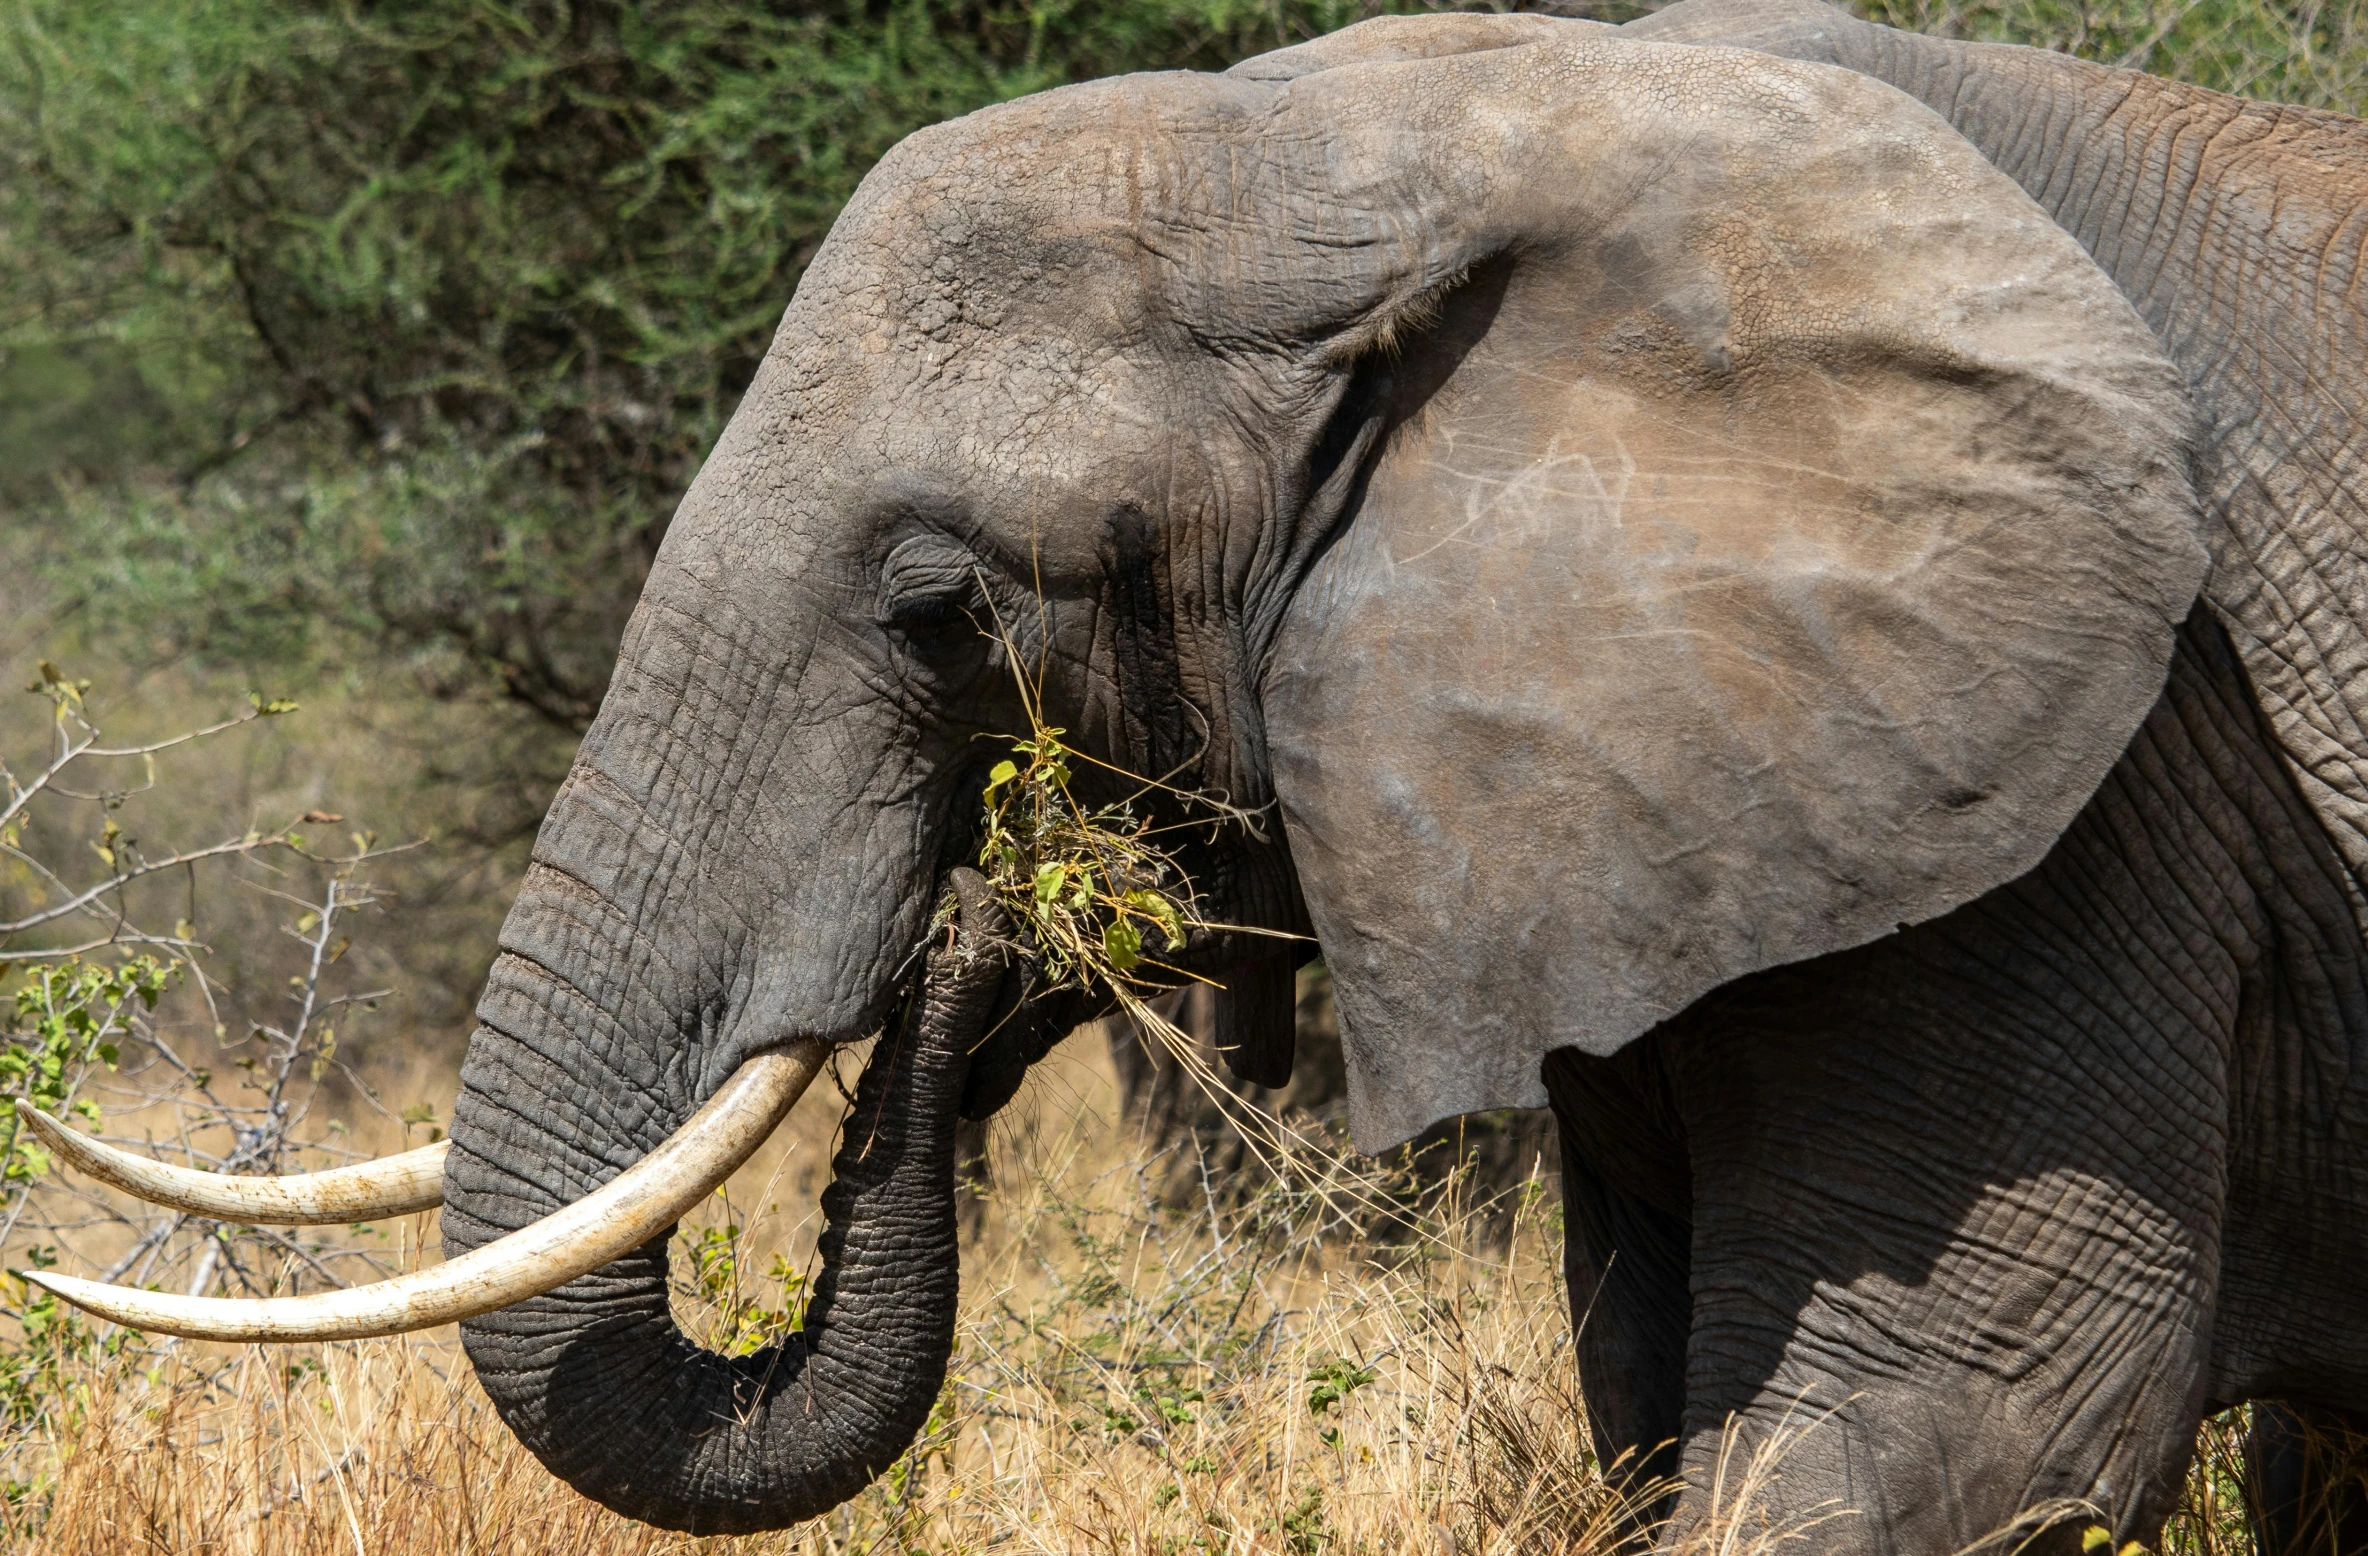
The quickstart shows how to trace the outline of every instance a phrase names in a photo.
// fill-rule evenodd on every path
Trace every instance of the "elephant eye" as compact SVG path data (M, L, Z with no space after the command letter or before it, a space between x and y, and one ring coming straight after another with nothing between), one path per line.
M887 625L905 631L927 630L949 625L958 619L966 619L963 599L954 593L923 593L904 597L892 602L888 608Z
M947 658L978 643L983 635L971 606L972 592L966 589L932 589L900 595L887 603L882 624L918 656L933 659Z
M968 553L934 534L923 534L900 543L883 562L877 619L889 636L912 658L943 664L979 647L983 642L978 565Z

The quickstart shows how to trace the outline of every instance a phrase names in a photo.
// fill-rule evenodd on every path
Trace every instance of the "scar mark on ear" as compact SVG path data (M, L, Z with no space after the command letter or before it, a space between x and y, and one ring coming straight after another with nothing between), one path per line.
M1465 491L1462 519L1408 555L1391 558L1393 566L1408 567L1451 545L1470 545L1488 549L1528 546L1543 542L1558 529L1583 523L1592 530L1619 529L1639 465L1623 440L1613 435L1609 457L1561 450L1558 439L1532 462L1507 477L1486 471L1464 472L1440 466L1446 475L1463 483Z

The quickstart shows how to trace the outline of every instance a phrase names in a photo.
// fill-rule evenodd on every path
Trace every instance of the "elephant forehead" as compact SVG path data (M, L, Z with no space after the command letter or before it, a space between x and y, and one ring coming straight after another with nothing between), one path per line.
M817 341L858 342L873 352L914 349L941 366L948 353L988 349L1015 336L1069 334L1109 349L1167 346L1285 348L1356 312L1370 288L1354 257L1402 239L1406 215L1337 156L1343 126L1289 113L1285 93L1274 84L1173 72L1083 84L996 106L908 136L867 177L806 275L778 348L797 352Z
M916 133L898 144L864 179L809 269L800 294L824 306L817 325L852 308L872 330L902 328L941 334L966 326L990 331L1075 309L1080 286L1123 293L1143 291L1144 225L1177 203L1207 203L1175 185L1200 183L1213 162L1200 148L1238 139L1237 116L1182 83L1154 76L1133 78L1123 95L1098 82L994 107Z

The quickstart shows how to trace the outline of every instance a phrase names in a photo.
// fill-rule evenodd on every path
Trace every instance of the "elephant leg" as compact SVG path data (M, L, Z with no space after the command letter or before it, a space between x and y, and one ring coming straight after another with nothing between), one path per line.
M1623 1464L1637 1485L1676 1474L1684 1401L1689 1230L1683 1223L1616 1189L1566 1147L1562 1156L1562 1185L1566 1222L1565 1264L1582 1390L1596 1453L1608 1472Z
M1623 1465L1635 1485L1675 1476L1683 1414L1685 1357L1690 1318L1689 1271L1691 1232L1685 1219L1683 1145L1669 1129L1651 1127L1667 1110L1648 1055L1629 1053L1606 1061L1567 1050L1550 1054L1543 1067L1561 1146L1561 1186L1566 1235L1565 1267L1581 1385L1596 1453L1606 1469Z
M2268 749L2224 638L2206 617L2191 625L2159 706L2089 805L2034 871L1962 908L1853 950L1746 978L1697 1003L1658 1032L1693 1171L1693 1327L1688 1356L1685 1470L1676 1534L1732 1514L1760 1454L1759 1516L1790 1524L1823 1518L1815 1547L1864 1553L1962 1551L2053 1505L2068 1515L2035 1549L2079 1550L2088 1528L2151 1547L2179 1493L2212 1377L2243 1057L2277 1031L2310 941L2280 916L2283 872L2302 851L2290 779Z
M2181 1045L2099 1023L2095 1035L1986 1001L1979 981L1883 952L1820 963L1755 991L1816 1021L1728 1007L1687 1059L1681 1084L1694 1168L1693 1306L1681 1494L1671 1536L1682 1543L1727 1520L1815 1530L1808 1548L1853 1553L1943 1553L2061 1518L2027 1550L2077 1552L2089 1527L2151 1546L2180 1489L2205 1391L2226 1146L2215 1125L2213 1067L2175 1062Z
M2260 1556L2360 1556L2368 1551L2368 1415L2274 1401L2256 1401L2246 1444L2249 1500Z

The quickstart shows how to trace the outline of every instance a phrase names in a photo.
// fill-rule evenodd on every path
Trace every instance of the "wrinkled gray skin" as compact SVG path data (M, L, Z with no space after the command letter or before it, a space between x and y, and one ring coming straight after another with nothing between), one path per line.
M1611 1065L1569 1062L1557 1091L1587 1227L1569 1248L1575 1295L1599 1282L1623 1315L1594 1334L1612 1434L1641 1446L1680 1434L1697 1469L1718 1413L1840 1404L1842 1431L1803 1456L1823 1487L1878 1485L1906 1547L1961 1543L2004 1506L1978 1493L1988 1463L2009 1496L2087 1495L2117 1512L2116 1539L2154 1540L2194 1414L2248 1399L2288 1399L2321 1426L2360 1429L2368 1402L2368 1009L2359 936L2364 836L2362 632L2368 596L2368 494L2356 474L2368 387L2359 226L2368 198L2368 127L2341 116L2262 105L2029 49L1947 42L1861 23L1812 0L1687 0L1623 31L1834 63L1891 83L1939 112L2080 241L2140 311L2179 367L2205 427L2196 480L2214 522L2214 569L2162 700L2112 777L2037 873L1961 912L1858 953L1733 987ZM2323 1495L2266 1432L2255 1453L2266 1550L2368 1550L2368 1510L2358 1499L2297 1522ZM1584 1121L1611 1098L1642 1092L1670 1125L1633 1155L1590 1148ZM1834 1220L1907 1139L1919 1187L1848 1227ZM1949 1465L1886 1473L1885 1435L1929 1433L1936 1417L1964 1433ZM1765 1229L1807 1216L1824 1231L1784 1251L1767 1247ZM1692 1210L1668 1193L1691 1166Z
M557 1473L643 1521L703 1532L747 1532L818 1515L857 1493L903 1451L934 1405L951 1352L959 1241L949 1186L955 1163L954 1121L975 1051L1009 1007L1008 924L973 871L955 869L949 881L962 906L955 922L975 938L957 944L950 932L928 949L915 990L864 1064L823 1201L822 1263L800 1333L754 1354L730 1359L691 1346L670 1317L664 1236L552 1297L524 1302L468 1329L468 1350L490 1395L526 1443ZM445 1215L464 1237L481 1242L489 1232L482 1213L456 1207L448 1194Z
M1318 934L1335 978L1360 1143L1384 1147L1447 1112L1552 1098L1565 1136L1572 1295L1600 1440L1686 1471L1671 1538L1703 1521L1729 1417L1744 1455L1797 1431L1765 1509L1844 1551L1955 1551L2051 1498L2085 1498L2118 1540L2153 1538L2204 1408L2251 1396L2368 1407L2368 1006L2361 937L2358 506L2350 492L2357 130L2120 74L1689 0L1648 40L1534 16L1381 21L1214 76L1128 77L1013 103L912 137L870 176L806 276L754 386L683 505L505 932L455 1111L446 1236L469 1247L580 1196L652 1148L750 1053L798 1039L858 1040L906 997L941 876L974 848L968 822L1025 678L1085 750L1255 815L1182 834L1209 919ZM666 1318L661 1246L463 1330L504 1417L558 1474L636 1517L706 1531L787 1523L844 1496L903 1446L937 1390L954 1298L951 1119L991 1112L1084 1002L935 972L914 1021L971 1054L870 1068L832 1198L831 1300L795 1351L739 1364L692 1350ZM1182 955L1229 985L1220 1038L1257 1080L1287 1069L1289 963L1255 937L1209 934ZM1695 46L1721 35L1816 62Z

